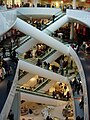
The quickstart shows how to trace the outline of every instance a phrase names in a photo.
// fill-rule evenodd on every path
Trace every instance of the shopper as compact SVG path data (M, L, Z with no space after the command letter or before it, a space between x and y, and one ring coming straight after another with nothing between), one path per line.
M53 23L55 20L55 15L53 15Z
M6 51L5 47L2 48L3 58L7 57L6 56Z
M8 116L9 120L14 120L14 115L11 109Z

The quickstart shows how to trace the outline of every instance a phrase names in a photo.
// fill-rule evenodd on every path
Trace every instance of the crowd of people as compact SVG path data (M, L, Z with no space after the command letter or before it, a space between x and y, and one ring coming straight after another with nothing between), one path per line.
M34 7L36 6L34 4L30 2L26 2L18 3L14 4L16 3L13 4L9 3L11 4L7 4L3 1L0 2L0 6L1 6L6 10L7 9L11 9L21 7ZM71 3L69 4L59 4L59 8L64 12L66 12L66 9L73 9L73 5ZM36 7L37 6L38 7L47 7L56 8L56 4L52 3L53 4L45 4L37 3ZM76 6L76 9L83 10L85 10L90 11L90 8L89 7L85 7L82 5L80 6Z
M66 84L60 83L58 86L58 88L55 88L55 89L52 93L53 98L58 99L64 99L68 101L69 99L70 101L71 95L69 90L68 92L68 86Z
M7 119L12 120L14 120L14 115L11 109L10 111Z
M1 81L5 79L4 78L8 75L10 75L12 70L10 69L12 69L10 65L9 66L8 62L3 59L0 59L0 77Z
M1 63L2 63L0 67L0 79L3 80L5 76L10 74L11 70L11 68L7 63L6 61L2 60ZM73 92L77 92L78 96L80 92L80 90L83 94L83 90L82 87L81 82L76 80L76 77L73 82L74 83L71 83L73 90ZM42 66L43 65L45 69L49 69L50 65L50 63L45 62L41 63L43 62L39 60L41 59L38 59L37 64L38 66ZM16 58L16 52L15 51L11 51L10 49L10 56L12 56L12 58ZM3 58L7 57L6 56L6 51L4 47L3 47L2 52L3 54ZM52 66L52 71L57 72L58 71L57 68L58 67ZM63 67L62 63L63 65L64 61L63 58L60 63L60 68L64 68ZM59 71L61 74L62 76L64 71L63 70L63 69L59 69L61 70ZM83 99L80 105L81 108L83 108ZM56 95L56 94L54 91L53 94L54 98ZM13 44L12 41L11 39L11 44ZM68 95L70 96L69 92ZM17 36L17 35L18 34L14 35ZM77 120L79 120L78 117ZM16 38L15 39L16 41ZM63 60L63 63L62 62ZM67 64L68 66L68 63Z

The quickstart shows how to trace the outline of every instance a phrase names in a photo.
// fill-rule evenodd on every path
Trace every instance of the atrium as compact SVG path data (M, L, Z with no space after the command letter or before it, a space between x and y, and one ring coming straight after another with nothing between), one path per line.
M65 2L62 9L55 1L46 1L46 5L44 1L39 1L35 0L35 1L24 2L23 6L13 6L14 4L6 6L5 1L0 7L0 120L90 120L90 90L89 86L90 76L89 72L90 70L90 10L89 12L90 3L86 2L85 7L82 7L83 3L78 7L76 6L80 4L73 0L72 4L67 2L67 5L65 9ZM18 2L18 5L21 5L21 2ZM10 4L8 0L7 4Z

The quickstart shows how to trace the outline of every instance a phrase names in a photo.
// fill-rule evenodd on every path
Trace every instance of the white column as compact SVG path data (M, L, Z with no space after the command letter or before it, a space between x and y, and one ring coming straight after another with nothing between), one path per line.
M20 105L21 104L20 99L21 99L20 92L16 92L12 106L12 110L14 115L14 120L20 120L20 112L21 114Z
M73 9L76 9L76 0L73 0Z
M33 0L33 3L36 8L37 6L38 0Z
M75 23L71 22L70 33L70 39L73 40L74 36L74 24Z

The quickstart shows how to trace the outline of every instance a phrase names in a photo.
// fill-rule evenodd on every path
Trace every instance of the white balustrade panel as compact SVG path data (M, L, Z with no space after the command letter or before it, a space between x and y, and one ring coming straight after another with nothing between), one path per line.
M31 15L32 16L33 15L41 17L40 16L42 17L40 18L46 18L47 16L51 17L50 16L52 17L53 14L56 14L61 11L59 8L53 8L39 7L33 7L35 8L31 7L20 7L22 8L17 8L17 14L21 15L19 14L27 15Z
M70 18L72 21L74 19L79 21L85 24L90 27L90 12L83 10L70 10L68 9L66 13L69 19Z
M16 10L10 10L8 11L0 11L0 35L2 35L10 29L15 23L17 17L16 14Z

